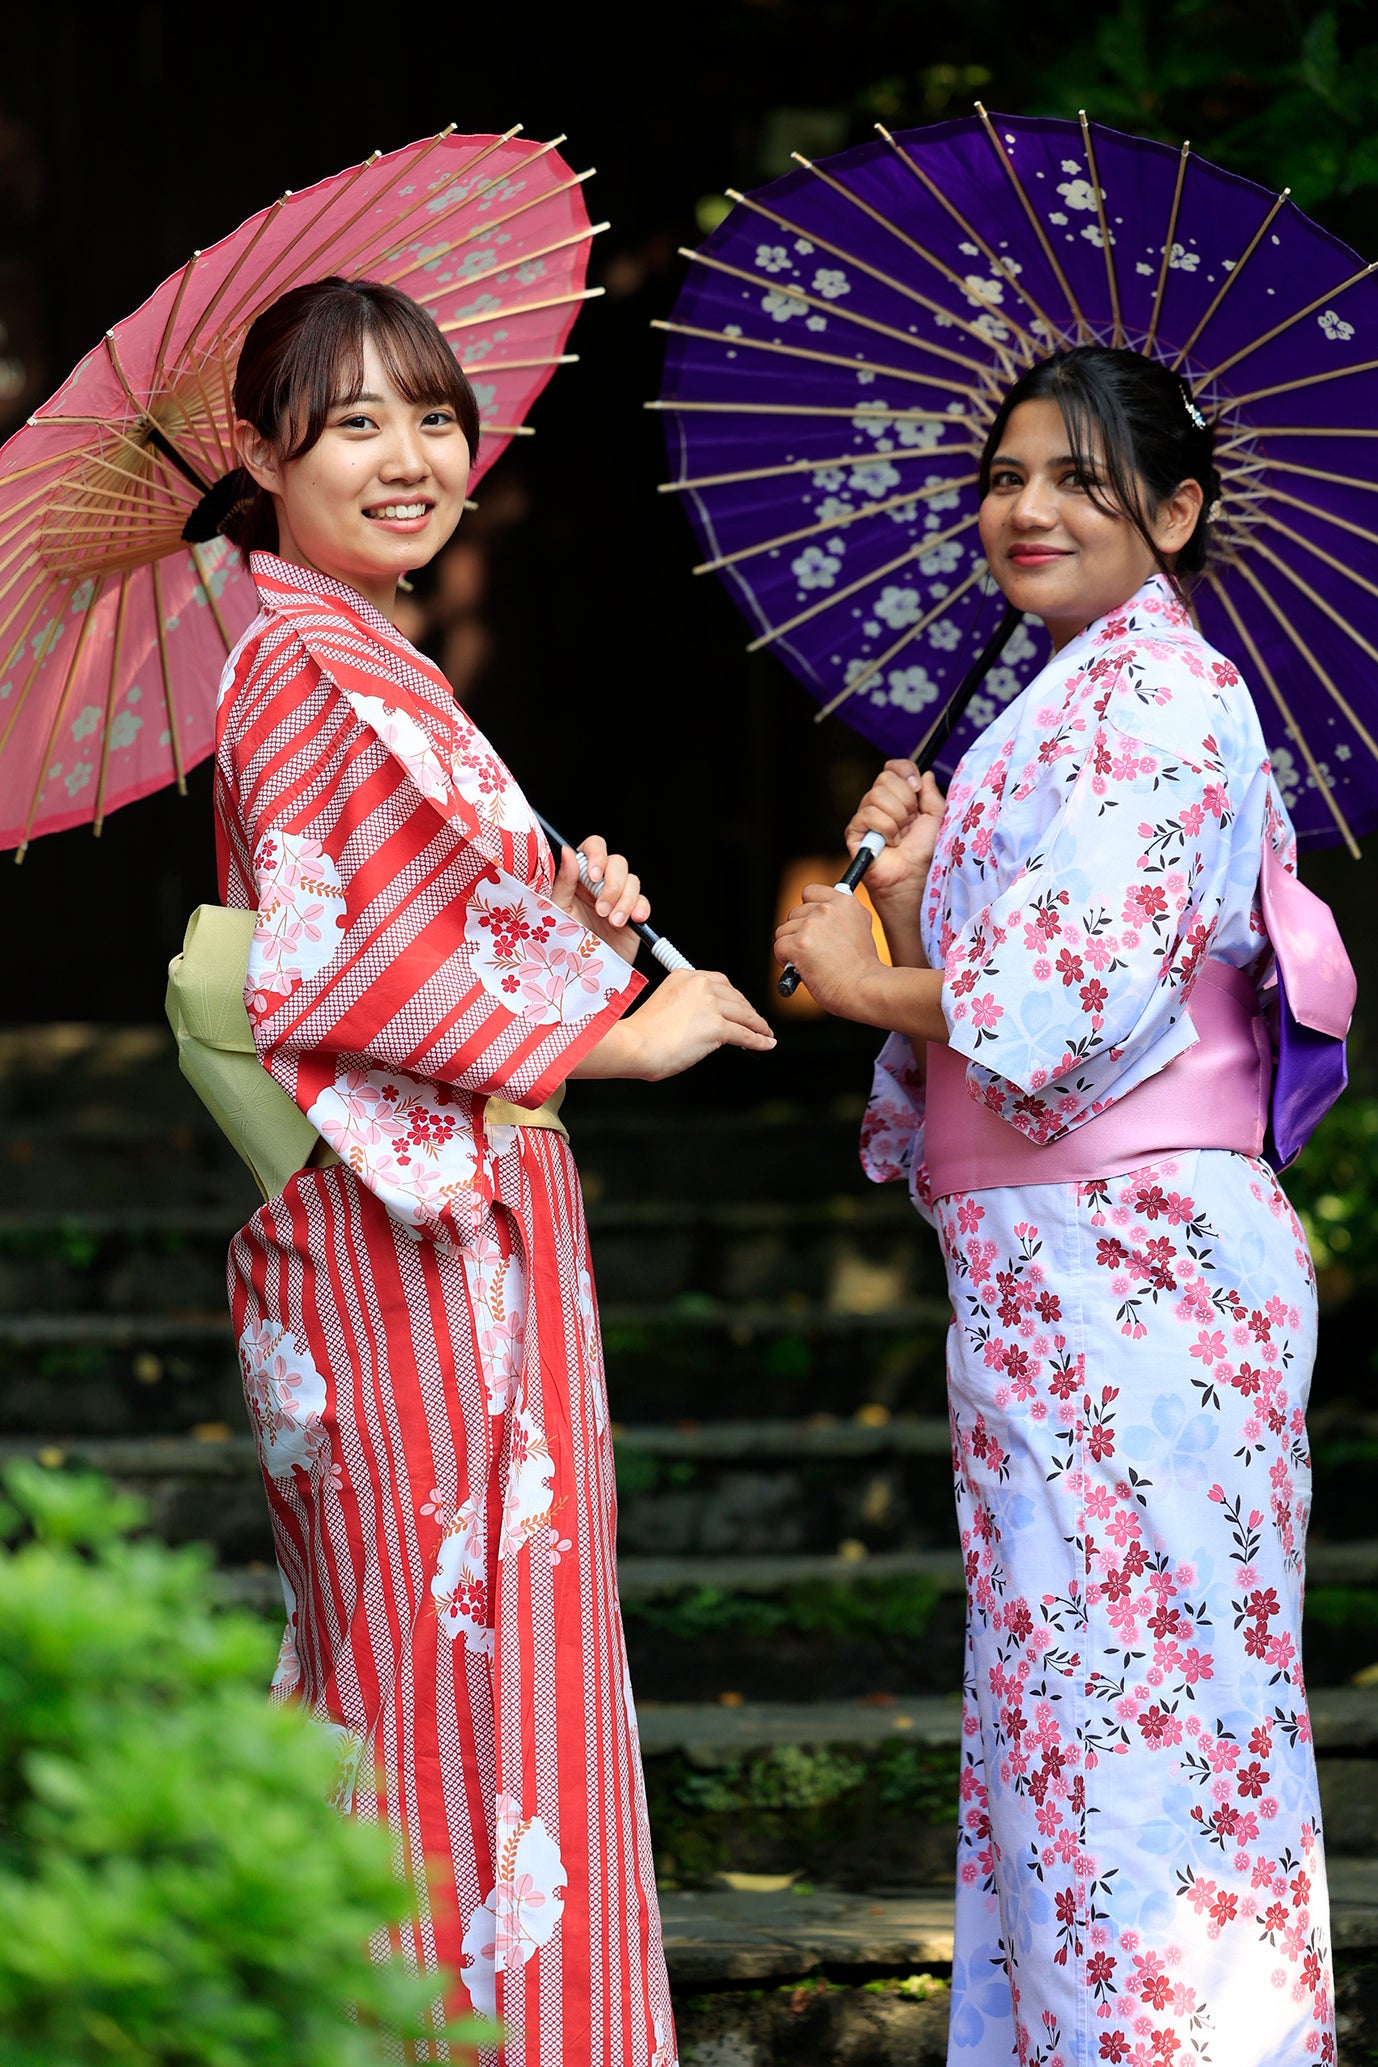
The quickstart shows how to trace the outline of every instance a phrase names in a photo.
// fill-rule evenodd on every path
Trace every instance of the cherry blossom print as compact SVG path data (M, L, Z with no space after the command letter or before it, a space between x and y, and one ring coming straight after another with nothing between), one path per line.
M433 1238L469 1240L482 1204L475 1182L477 1163L469 1101L461 1094L396 1073L370 1072L346 1065L310 1107L308 1116L323 1138L402 1223Z
M552 1490L556 1468L545 1436L530 1411L522 1407L510 1419L499 1558L513 1557L532 1540L547 1541L552 1515Z
M415 786L427 800L442 807L449 807L454 791L449 769L437 748L415 717L398 703L391 702L382 697L350 691L349 701L360 720L376 735L391 755L403 765Z
M475 1913L465 1933L463 1977L476 2010L490 2017L495 2014L496 1992L494 1976L520 1968L551 1938L561 1922L567 1877L558 1848L539 1816L521 1817L516 1800L500 1792L497 1804L496 1857L497 1882Z
M429 1587L444 1629L451 1640L462 1640L467 1651L484 1656L492 1656L494 1636L489 1595L485 1502L477 1495L464 1503L439 1545L436 1568Z
M500 1242L495 1232L485 1227L476 1237L464 1258L490 1415L505 1413L521 1370L526 1300L525 1275L518 1254Z
M535 823L525 796L505 766L461 710L458 714L451 754L450 773L452 790L469 806L482 832L528 833Z
M329 1456L329 1438L323 1423L327 1402L326 1381L313 1361L308 1347L287 1329L263 1319L247 1323L239 1336L239 1358L254 1431L264 1471L274 1478L289 1477L294 1471L317 1472Z
M1039 2067L1198 2067L1335 2059L1329 1927L1316 1774L1301 1666L1300 1625L1311 1466L1304 1419L1315 1344L1315 1280L1302 1232L1268 1164L1223 1150L1171 1154L1112 1178L933 1195L924 1159L925 1073L906 1040L884 1046L863 1131L863 1164L878 1182L901 1178L939 1231L952 1303L947 1379L968 1623L952 2018L954 2059ZM1126 606L1075 639L975 742L955 773L922 912L928 959L945 972L944 1006L972 1096L1038 1143L1068 1135L1163 1067L1192 1039L1190 988L1207 953L1267 983L1272 963L1256 887L1265 838L1290 863L1294 845L1247 690L1155 576Z
M318 840L275 830L261 839L252 857L257 899L257 916L249 954L246 1003L251 1019L261 1018L300 984L320 973L336 951L347 918L343 886L338 870Z
M566 1023L586 1018L603 1008L613 975L612 962L620 959L577 922L520 884L506 878L493 890L476 889L466 913L465 936L477 980L513 1014L536 1024Z

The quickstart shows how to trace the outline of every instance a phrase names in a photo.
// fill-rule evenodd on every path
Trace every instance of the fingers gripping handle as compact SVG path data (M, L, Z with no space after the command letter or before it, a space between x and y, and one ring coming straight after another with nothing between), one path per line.
M668 972L681 970L693 972L695 966L672 943L648 924L628 920L629 928L647 945L654 960ZM586 889L596 892L602 885L592 878L583 851L575 848L541 814L536 814L539 824L557 855L562 848L569 847L576 857L580 881Z
M886 843L883 835L875 831L868 831L864 835L843 876L834 887L845 894L851 895L864 876L872 860L883 851ZM788 963L777 983L777 993L783 997L792 997L803 979L793 963Z

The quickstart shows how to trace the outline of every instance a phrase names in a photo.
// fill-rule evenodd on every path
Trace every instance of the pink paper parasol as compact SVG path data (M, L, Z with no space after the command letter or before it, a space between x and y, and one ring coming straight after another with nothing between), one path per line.
M581 301L603 290L584 287L591 226L580 184L552 144L533 144L517 134L460 136L449 129L277 200L215 246L198 252L84 358L60 390L0 449L0 844L21 860L33 836L90 821L98 834L108 813L175 780L213 750L215 689L227 654L256 611L254 590L237 552L222 538L187 544L182 530L204 496L235 467L230 396L238 348L254 316L290 287L331 274L388 282L430 309L475 387L484 432L475 483L506 447L558 363Z

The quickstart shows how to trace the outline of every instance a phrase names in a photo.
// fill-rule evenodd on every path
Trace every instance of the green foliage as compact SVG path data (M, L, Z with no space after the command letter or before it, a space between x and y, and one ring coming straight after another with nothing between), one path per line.
M15 1463L4 1474L12 1505L0 1519L11 1546L0 1550L0 2061L7 2067L366 2067L397 2055L385 2032L431 2034L434 1985L419 1982L400 1960L371 1961L367 1941L406 1916L407 1896L392 1874L385 1833L333 1810L340 1753L327 1732L264 1699L274 1640L257 1618L215 1610L205 1556L130 1537L142 1509L98 1480ZM473 2040L481 2028L471 2023L454 2037Z
M919 1640L926 1631L938 1599L937 1588L918 1576L842 1583L826 1581L806 1581L771 1595L754 1595L705 1586L667 1600L628 1600L623 1602L623 1614L688 1642L726 1633L764 1637L782 1633L877 1640L891 1648L903 1648Z
M1347 1290L1357 1284L1378 1288L1378 1099L1348 1092L1321 1121L1304 1152L1282 1180L1306 1233L1319 1274L1339 1269L1343 1276L1335 1290Z
M730 1761L707 1772L687 1770L675 1789L676 1798L686 1806L709 1812L730 1814L746 1810L810 1810L824 1806L865 1784L866 1768L861 1759L795 1745L783 1745Z
M1312 1627L1359 1635L1378 1634L1378 1591L1362 1588L1307 1588L1305 1600L1306 1623Z
M956 1821L959 1809L958 1783L961 1759L959 1747L891 1742L884 1745L876 1761L879 1800L888 1808L926 1822Z

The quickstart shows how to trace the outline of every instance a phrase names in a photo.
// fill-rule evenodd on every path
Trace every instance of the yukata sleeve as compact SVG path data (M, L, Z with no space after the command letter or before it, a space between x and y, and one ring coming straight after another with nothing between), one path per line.
M917 1211L931 1224L935 1224L924 1152L926 1105L926 1074L917 1062L912 1042L902 1034L890 1034L881 1050L874 1067L871 1093L862 1123L860 1158L865 1175L877 1184L903 1179Z
M327 679L294 705L291 730L299 740L305 791L293 764L239 770L241 813L247 824L259 908L245 997L261 1061L304 1110L352 1071L397 1071L437 1086L534 1107L543 1102L635 999L645 981L616 953L543 894L517 862L532 853L533 832L503 839L514 866L500 867L475 837L478 823L426 737L394 710L380 735L341 706ZM317 773L328 745L329 785Z
M1227 892L1235 799L1207 720L1192 730L1192 757L1149 743L1135 732L1128 696L1111 695L1079 766L1071 769L1061 802L1007 888L973 918L949 945L942 998L951 1046L969 1059L967 1091L1037 1143L1052 1141L1083 1124L1164 1067L1197 1038L1186 1008L1199 963L1210 953Z

